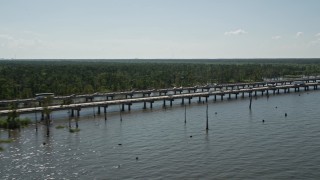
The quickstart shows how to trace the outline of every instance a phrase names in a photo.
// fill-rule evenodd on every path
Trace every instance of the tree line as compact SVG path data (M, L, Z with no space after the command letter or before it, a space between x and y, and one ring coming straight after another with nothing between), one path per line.
M6 99L27 98L34 97L35 93L50 92L60 95L81 94L99 92L109 92L148 89L155 89L173 87L203 85L209 83L227 83L242 82L263 81L264 78L275 78L287 76L314 75L320 74L320 60L311 59L313 60L298 60L272 61L254 60L238 61L232 60L216 61L204 60L200 61L192 60L187 61L182 60L178 61L166 60L167 61L155 60L146 61L139 60L113 61L91 60L84 61L56 60L46 61L24 60L16 61L4 60L0 61L0 99Z

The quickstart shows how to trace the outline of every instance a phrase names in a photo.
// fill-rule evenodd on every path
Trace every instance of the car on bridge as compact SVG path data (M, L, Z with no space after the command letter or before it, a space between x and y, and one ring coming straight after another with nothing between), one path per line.
M37 93L36 95L35 93L35 97L37 100L41 100L47 97L54 97L54 93Z

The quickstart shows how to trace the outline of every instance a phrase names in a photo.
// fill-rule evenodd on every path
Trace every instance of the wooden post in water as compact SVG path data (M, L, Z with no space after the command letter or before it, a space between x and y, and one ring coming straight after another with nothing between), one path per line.
M104 106L104 112L105 122L107 119L107 106Z
M184 123L186 124L186 116L187 118L186 113L186 105L184 105L185 107L185 119Z
M71 129L71 121L72 113L70 111L70 109L68 113L69 113L69 119L68 117L69 123L69 129ZM74 111L72 110L71 110L72 112Z
M208 105L207 103L206 110L206 131L210 130L209 129L208 120Z
M120 117L120 121L122 121L122 112L120 106L119 104L119 107Z
M35 120L36 128L36 132L38 132L38 125L37 116L37 112L35 110Z
M252 100L252 92L249 93L250 99L249 109L251 110Z
M49 137L50 131L50 127L49 129L50 123L50 117L48 113L46 116L46 128L47 132L46 130L47 134L47 137ZM48 111L48 110L47 109L47 111Z
M93 115L95 119L95 106L93 106Z
M79 121L81 107L77 107L77 116L75 120L76 120L76 128L77 130L79 126L78 125L78 119Z

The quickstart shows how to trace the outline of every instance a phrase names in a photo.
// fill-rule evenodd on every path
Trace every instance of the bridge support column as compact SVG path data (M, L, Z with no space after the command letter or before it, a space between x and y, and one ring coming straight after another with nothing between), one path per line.
M128 104L128 111L131 111L131 107L132 103L128 103L127 106Z
M182 100L181 104L184 105L184 98L182 98Z
M174 99L170 99L170 107L172 107L172 101L174 101Z
M256 97L257 96L257 92L256 90L254 96Z
M122 108L121 111L125 111L125 106L126 105L122 104Z
M98 106L98 110L97 114L100 115L101 113L100 106Z
M199 97L198 103L201 103L201 97Z
M191 101L192 97L189 97L188 100L189 100L189 104L191 104Z
M166 107L166 100L164 98L163 103L163 107Z
M144 100L143 104L144 102L143 109L146 109L146 102Z
M228 98L230 101L231 97L231 93L229 93L229 96Z
M47 118L49 125L50 123L50 114L46 114L46 120Z
M214 95L214 101L218 100L216 99L216 95Z
M244 92L242 92L242 98L244 98Z
M153 107L153 101L151 101L150 104L150 109L154 108Z
M44 119L44 114L45 113L41 112L41 121L45 120Z
M277 91L277 94L281 93L280 92L279 88Z
M236 100L238 96L238 95L239 94L235 94Z
M69 116L74 117L75 116L74 113L74 109L71 109L71 115Z
M222 93L221 97L221 101L223 101L223 97L224 95Z

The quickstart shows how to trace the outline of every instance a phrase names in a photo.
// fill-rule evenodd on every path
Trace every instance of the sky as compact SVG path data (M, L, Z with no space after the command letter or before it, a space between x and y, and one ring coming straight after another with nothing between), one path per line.
M220 59L225 58L320 58L320 0L0 0L0 58L31 59L123 59L139 58L143 59L156 58L185 58L189 59L200 58Z

